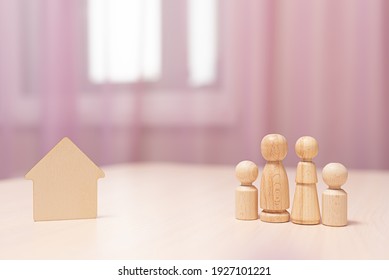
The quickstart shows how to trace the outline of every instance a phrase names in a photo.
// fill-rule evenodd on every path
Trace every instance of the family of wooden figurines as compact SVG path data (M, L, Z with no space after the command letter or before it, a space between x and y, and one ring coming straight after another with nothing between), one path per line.
M325 166L322 172L323 181L330 187L322 194L322 217L320 213L317 186L318 179L315 165L312 160L318 153L318 143L313 137L305 136L298 139L295 146L296 153L301 160L297 165L296 176L296 185L292 207L291 214L286 210L290 207L288 177L282 161L286 157L288 148L286 138L279 134L268 134L261 140L261 154L267 162L263 169L260 188L260 206L263 210L259 215L260 220L264 222L279 223L291 221L296 224L311 225L320 224L320 219L325 226L347 226L347 193L340 187L347 181L348 173L347 169L340 163L331 163ZM236 189L236 218L240 220L258 220L258 190L253 184L258 175L258 167L253 161L242 161L236 167L236 176L241 184Z

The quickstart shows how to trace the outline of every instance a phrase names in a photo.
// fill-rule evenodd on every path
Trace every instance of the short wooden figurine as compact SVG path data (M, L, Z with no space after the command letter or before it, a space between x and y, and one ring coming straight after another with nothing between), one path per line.
M330 187L323 192L322 199L322 224L329 226L347 226L347 194L341 187L347 180L348 176L348 172L345 166L339 163L328 163L323 169L322 174L324 182Z
M287 156L287 142L284 136L277 134L269 134L262 139L261 146L261 153L263 157L267 162L264 168L261 179L260 196L260 206L263 210L260 214L260 220L265 222L280 223L289 221L290 215L286 209L288 209L290 205L289 196L289 186L287 174L283 165L282 160Z
M250 161L242 161L237 165L235 170L237 179L240 181L241 185L236 188L235 196L236 200L235 202L236 210L236 219L243 220L254 220L258 219L258 192L257 188L252 183L257 179L258 173L258 168L256 164Z
M305 136L298 139L295 146L296 154L302 159L298 164L296 174L296 186L291 215L291 222L298 224L320 224L320 211L318 199L317 189L316 185L318 181L317 176L316 167L312 160L318 153L318 143L313 137Z
M105 176L103 171L97 166L68 138L64 138L43 158L26 174L25 178L33 181L33 217L35 221L61 220L72 219L85 219L97 217L97 180Z

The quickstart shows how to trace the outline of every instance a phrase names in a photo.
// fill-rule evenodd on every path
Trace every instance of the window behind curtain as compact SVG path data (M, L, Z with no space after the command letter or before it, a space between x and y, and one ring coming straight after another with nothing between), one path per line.
M214 85L217 79L217 47L218 43L217 8L217 0L189 0L185 1L171 0L166 1L156 0L109 0L88 0L88 23L87 27L88 37L88 78L94 85L107 82L121 84L156 83L170 88L207 86Z

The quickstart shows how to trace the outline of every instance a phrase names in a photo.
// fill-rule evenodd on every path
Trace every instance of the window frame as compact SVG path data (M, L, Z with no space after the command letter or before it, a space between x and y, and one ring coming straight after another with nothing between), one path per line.
M124 84L110 84L94 85L88 81L87 62L88 56L82 53L83 60L80 66L82 74L81 79L82 85L77 104L78 118L80 125L99 126L105 116L101 113L101 109L106 107L106 103L109 99L110 107L116 109L110 111L109 122L116 126L142 125L147 126L199 126L218 125L229 126L236 122L238 112L233 105L236 101L236 95L233 91L236 87L233 80L234 72L234 62L230 53L233 49L229 44L236 44L229 28L233 24L228 24L226 10L224 6L229 4L224 1L218 2L220 16L218 18L219 38L218 42L219 57L217 66L218 72L217 79L213 85L201 87L167 87L158 82L143 82ZM18 124L31 126L38 125L41 120L42 103L39 94L21 92L14 97L14 107L25 114L15 114L15 120ZM87 40L85 34L79 33L83 39L79 41L82 52L87 52ZM164 0L163 9L171 7L178 0ZM174 108L183 106L181 104L192 104L183 110L174 110ZM87 20L83 20L80 30L87 30ZM142 104L148 104L140 109L136 107L140 98ZM80 5L83 5L82 10L86 12L86 1L80 1ZM106 99L107 87L112 95ZM130 108L122 104L133 104Z

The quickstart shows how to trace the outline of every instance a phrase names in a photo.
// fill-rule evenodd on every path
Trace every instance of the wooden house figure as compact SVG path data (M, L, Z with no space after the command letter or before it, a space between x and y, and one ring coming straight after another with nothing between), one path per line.
M33 181L33 216L35 221L61 220L72 219L88 219L97 217L97 180L105 176L104 172L89 159L70 139L65 137L44 157L26 174L25 178Z

